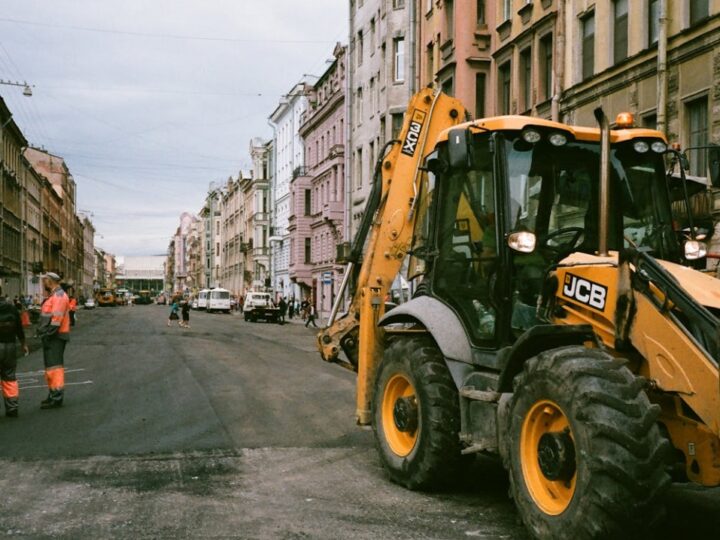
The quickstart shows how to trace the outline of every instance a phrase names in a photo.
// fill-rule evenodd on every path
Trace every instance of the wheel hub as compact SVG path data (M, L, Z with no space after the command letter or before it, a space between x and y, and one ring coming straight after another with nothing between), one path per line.
M416 431L418 424L418 408L415 396L399 397L395 403L393 409L393 417L396 428L401 432L410 433Z
M538 444L538 462L541 472L548 480L555 481L569 481L575 473L576 467L574 442L567 431L560 432L549 432L542 435Z

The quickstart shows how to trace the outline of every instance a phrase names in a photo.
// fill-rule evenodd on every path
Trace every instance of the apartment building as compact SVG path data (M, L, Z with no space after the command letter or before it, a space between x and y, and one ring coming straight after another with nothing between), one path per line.
M21 203L22 179L22 148L27 146L27 141L13 119L4 102L0 99L0 173L0 294L14 296L21 293L21 268L22 254L21 235L22 207Z
M346 93L346 122L348 126L346 159L347 163L346 195L347 209L345 238L350 239L356 230L363 212L370 189L375 163L382 153L384 145L401 131L406 106L414 90L414 42L415 26L412 18L414 2L407 0L350 0L350 28Z
M299 294L292 295L297 299L309 299L314 302L318 315L325 317L329 314L343 275L343 268L335 263L336 246L343 241L345 206L345 84L347 47L337 44L333 53L333 61L308 93L309 108L303 117L299 132L304 142L305 161L306 165L302 171L298 171L291 182L290 245L290 277L300 288Z
M244 228L243 237L245 241L241 248L243 253L244 281L244 290L265 290L271 286L270 265L270 197L270 179L272 175L274 146L273 140L267 142L255 137L250 143L250 153L253 165L252 174L242 179L240 187L244 193L242 218L244 222Z
M494 91L494 72L492 65L497 2L493 0L421 0L416 4L417 14L416 76L418 88L432 86L458 98L463 104L471 117L480 118L493 115L495 110Z
M222 241L221 272L220 278L223 287L229 290L236 296L242 295L244 288L244 281L243 276L244 268L242 246L244 242L244 223L242 217L242 212L244 201L244 194L241 188L242 171L237 178L229 178L223 190L220 203L221 213L221 235Z
M201 258L203 262L204 276L201 280L201 284L195 286L202 288L216 288L221 286L220 280L222 259L221 210L221 199L222 195L220 187L213 182L209 187L204 206L199 213L202 234L201 241Z
M299 131L302 119L308 108L308 94L316 78L311 76L306 76L296 84L280 102L269 118L270 125L273 129L273 141L274 151L271 184L272 231L271 238L271 280L272 286L278 295L289 297L300 293L289 278L290 249L290 238L288 230L290 209L290 183L295 175L305 167L305 155L303 143Z

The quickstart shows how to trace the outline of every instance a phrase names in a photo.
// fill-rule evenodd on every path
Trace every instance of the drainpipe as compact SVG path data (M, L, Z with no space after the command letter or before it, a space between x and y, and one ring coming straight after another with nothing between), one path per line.
M667 44L668 40L667 23L667 0L659 0L659 21L658 42L657 65L657 84L658 102L656 114L657 122L657 130L667 134L667 121L666 117L667 103Z
M553 94L551 106L551 116L553 121L560 122L560 102L564 85L565 53L566 40L565 33L565 0L560 0L558 4L555 43L555 52L553 78Z
M407 2L407 9L409 9L409 22L408 41L410 54L409 55L409 75L408 79L409 83L409 95L411 96L415 94L418 86L416 76L416 64L417 58L416 45L417 37L416 2Z

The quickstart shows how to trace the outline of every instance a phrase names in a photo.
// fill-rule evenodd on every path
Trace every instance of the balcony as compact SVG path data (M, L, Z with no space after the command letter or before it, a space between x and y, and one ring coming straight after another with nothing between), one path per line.
M336 144L329 148L329 156L331 159L339 156L343 156L344 154L344 145L340 144Z
M323 220L330 221L342 221L344 214L344 206L342 202L338 201L332 201L327 203L323 206L321 215Z
M309 168L304 166L299 166L294 169L293 172L292 178L295 179L295 178L309 176Z
M265 256L269 256L269 247L255 247L257 248L253 248L252 253L254 257Z
M253 215L253 220L257 222L265 221L269 221L269 216L270 216L268 212L255 212Z

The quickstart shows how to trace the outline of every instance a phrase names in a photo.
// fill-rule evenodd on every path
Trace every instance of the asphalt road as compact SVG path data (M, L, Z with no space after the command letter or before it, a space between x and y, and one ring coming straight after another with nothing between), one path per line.
M0 535L16 537L119 538L163 537L314 538L526 538L508 496L506 474L495 460L479 459L462 484L445 493L412 493L391 483L385 477L374 451L371 432L354 427L353 374L320 361L315 349L314 332L294 323L284 326L243 322L240 317L192 312L190 330L166 326L167 310L156 305L82 311L66 356L66 404L61 410L41 411L38 404L46 395L39 352L20 361L21 400L20 419L0 418ZM666 498L671 510L665 532L668 538L720 537L720 490L702 490L689 486L675 486Z

